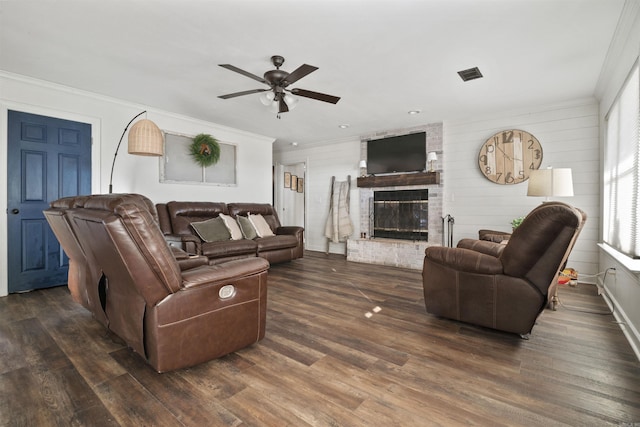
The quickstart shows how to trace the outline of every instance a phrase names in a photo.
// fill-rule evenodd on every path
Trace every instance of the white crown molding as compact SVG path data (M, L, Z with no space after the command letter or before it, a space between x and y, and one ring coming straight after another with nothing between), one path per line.
M616 69L620 64L621 59L632 30L638 20L640 11L640 3L636 0L626 0L624 4L620 17L603 63L594 93L598 100L602 99L609 85L613 83L611 78L614 74ZM635 57L640 52L636 51ZM623 78L626 77L627 69Z
M253 139L261 140L267 143L273 143L275 138L250 132L203 120L159 109L149 106L135 103L64 85L9 72L0 69L0 77L30 85L38 86L43 88L81 96L99 101L118 105L122 107L143 110L147 110L149 115L158 114L170 118L187 122L201 126L208 127L214 127L222 131Z

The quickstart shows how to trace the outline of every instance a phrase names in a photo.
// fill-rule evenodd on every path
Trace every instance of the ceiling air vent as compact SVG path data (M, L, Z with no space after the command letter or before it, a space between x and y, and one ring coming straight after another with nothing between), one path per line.
M479 78L482 78L483 76L478 67L474 67L469 69L463 70L458 72L463 81L467 81Z

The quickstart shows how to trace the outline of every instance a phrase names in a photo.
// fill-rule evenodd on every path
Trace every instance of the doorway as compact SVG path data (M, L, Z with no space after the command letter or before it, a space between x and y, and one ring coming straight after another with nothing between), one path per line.
M42 212L52 201L62 197L91 193L91 124L9 110L7 126L7 182L8 290L12 293L67 284L68 260L48 225Z
M306 196L307 191L306 172L306 162L302 162L293 164L279 165L276 167L277 173L275 197L276 201L276 208L280 221L283 226L296 226L305 227L306 219Z

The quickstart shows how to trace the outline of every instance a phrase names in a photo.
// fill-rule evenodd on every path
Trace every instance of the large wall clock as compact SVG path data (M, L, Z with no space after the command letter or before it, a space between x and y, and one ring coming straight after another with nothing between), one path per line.
M540 143L532 134L521 130L511 129L498 132L489 138L481 147L478 158L478 165L483 175L492 182L505 185L516 184L527 181L531 170L538 169L541 165L543 153Z

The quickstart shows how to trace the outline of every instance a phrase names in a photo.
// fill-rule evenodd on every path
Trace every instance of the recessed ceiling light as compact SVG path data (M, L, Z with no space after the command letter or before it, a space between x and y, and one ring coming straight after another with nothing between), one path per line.
M349 128L350 125L348 124L340 124L338 127L341 129L345 129Z
M299 145L298 144L297 142L291 142L291 145L295 147Z
M416 115L421 113L421 110L411 110L407 112L409 113L407 114L412 115Z

